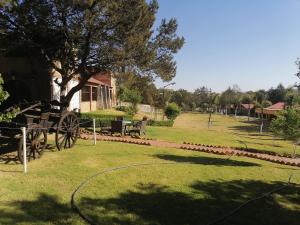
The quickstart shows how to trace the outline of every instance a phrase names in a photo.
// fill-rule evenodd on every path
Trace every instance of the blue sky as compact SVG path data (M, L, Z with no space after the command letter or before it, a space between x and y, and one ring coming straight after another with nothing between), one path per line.
M300 55L300 0L182 0L158 0L160 7L157 17L158 21L164 18L177 18L179 26L178 34L185 37L186 43L182 50L176 55L177 67L177 75L175 81L174 89L183 88L191 91L202 86L206 86L216 91L222 91L236 83L244 91L250 90L267 89L274 87L281 83L286 86L294 84L298 79L293 75L298 71L295 62ZM156 86L161 87L163 82L158 81Z

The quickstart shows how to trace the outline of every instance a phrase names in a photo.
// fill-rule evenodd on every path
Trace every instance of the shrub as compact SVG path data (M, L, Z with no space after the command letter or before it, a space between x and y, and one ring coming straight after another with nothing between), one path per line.
M172 103L168 104L168 105L165 110L165 114L168 119L171 120L175 120L177 116L181 113L181 111L179 107L176 103Z
M270 130L277 135L286 139L297 140L300 136L300 111L292 108L288 108L287 110L282 111L278 114L276 119L271 122Z
M131 106L120 106L116 107L116 110L126 112L127 115L132 116L136 114L137 112L137 106L133 105Z
M130 116L132 116L136 114L137 112L137 107L134 105L127 107L125 112Z
M127 106L117 106L116 109L118 111L126 112L127 108Z
M92 127L92 120L95 119L96 119L96 126L98 127L102 125L103 124L110 124L110 121L114 120L119 116L111 115L103 115L96 113L83 113L81 114L80 115L80 119L81 127ZM125 115L123 116L124 120L132 120L133 118L133 117L129 115Z
M147 123L147 125L152 126L159 126L172 127L174 123L174 121L172 120L156 121L157 120L148 120Z
M2 86L4 82L1 76L1 73L0 76L0 106L2 102L6 100L9 96L8 92L6 92L3 88L3 86ZM11 112L3 113L0 112L0 122L3 121L9 121L15 116L15 112Z
M136 105L142 101L142 97L139 91L126 88L126 87L121 86L119 89L118 94L118 98L122 101L124 101L132 103L134 105Z

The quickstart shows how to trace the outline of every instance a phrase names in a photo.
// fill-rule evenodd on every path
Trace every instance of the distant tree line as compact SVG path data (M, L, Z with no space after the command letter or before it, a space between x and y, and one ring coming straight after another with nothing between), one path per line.
M170 101L176 103L184 110L194 110L206 112L212 107L215 110L229 110L234 111L243 104L254 104L255 108L267 107L273 104L280 102L285 102L287 106L294 106L300 104L300 89L297 87L284 87L281 83L275 88L271 88L267 90L250 91L244 92L236 85L229 87L221 93L212 92L209 88L205 87L198 88L194 92L190 92L186 90L182 89L177 90L172 92L170 96Z
M161 89L157 88L149 77L143 77L132 74L127 74L118 79L118 86L121 91L125 88L135 93L135 95L139 95L139 103L149 104L161 108L166 104L172 102L176 103L183 111L193 111L208 112L209 110L218 111L222 110L229 113L235 113L240 108L241 104L254 104L255 108L264 108L279 102L285 102L287 106L291 106L300 105L300 88L292 86L290 87L284 87L281 83L277 87L273 87L267 90L261 89L257 91L250 91L242 92L238 85L234 85L219 93L211 91L208 87L203 86L193 91L193 92L183 89L174 90L170 89ZM123 90L118 96L122 98ZM127 100L123 98L122 100Z

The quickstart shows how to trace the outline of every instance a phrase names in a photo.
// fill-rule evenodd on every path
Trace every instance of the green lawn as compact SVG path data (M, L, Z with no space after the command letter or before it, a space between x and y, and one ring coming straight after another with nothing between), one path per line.
M162 148L158 148L117 143L98 142L96 146L91 145L91 141L79 141L74 149L57 152L47 151L41 159L30 162L28 175L22 173L22 164L6 163L5 157L0 156L0 224L10 225L17 224L85 224L80 217L71 210L70 205L71 194L83 179L104 169L136 163L154 162L159 163L174 163L163 165L159 164L126 169L117 171L97 177L89 182L77 196L77 201L83 211L98 224L206 224L225 214L245 201L277 187L286 182L290 173L294 172L293 183L300 184L299 168L293 168L249 158L235 157L228 159L224 156L217 156L204 153ZM261 224L281 224L298 225L300 220L300 188L295 186L288 188L265 199L252 203L222 224L234 225Z
M263 132L263 136L259 134L259 121L252 119L252 121L248 122L246 117L242 117L236 118L227 116L215 115L212 116L212 126L209 130L207 124L208 118L208 114L190 113L186 113L179 116L175 121L174 127L170 128L168 127L148 127L147 129L149 138L161 139L173 141L181 143L184 141L196 143L222 145L228 146L245 147L282 153L293 153L293 143L288 141L281 140L272 136L272 134L268 132ZM300 150L298 147L297 152L300 156Z

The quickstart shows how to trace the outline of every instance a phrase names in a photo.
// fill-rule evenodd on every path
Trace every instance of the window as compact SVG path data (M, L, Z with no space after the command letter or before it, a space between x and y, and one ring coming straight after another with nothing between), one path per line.
M98 90L97 92L97 87L85 86L84 86L81 91L81 99L83 102L86 101L90 101L91 99L91 87L92 89L92 101L97 101L97 96Z
M90 101L90 86L84 86L81 91L81 99L83 102L86 101Z
M93 101L97 101L97 87L92 87L92 99Z

